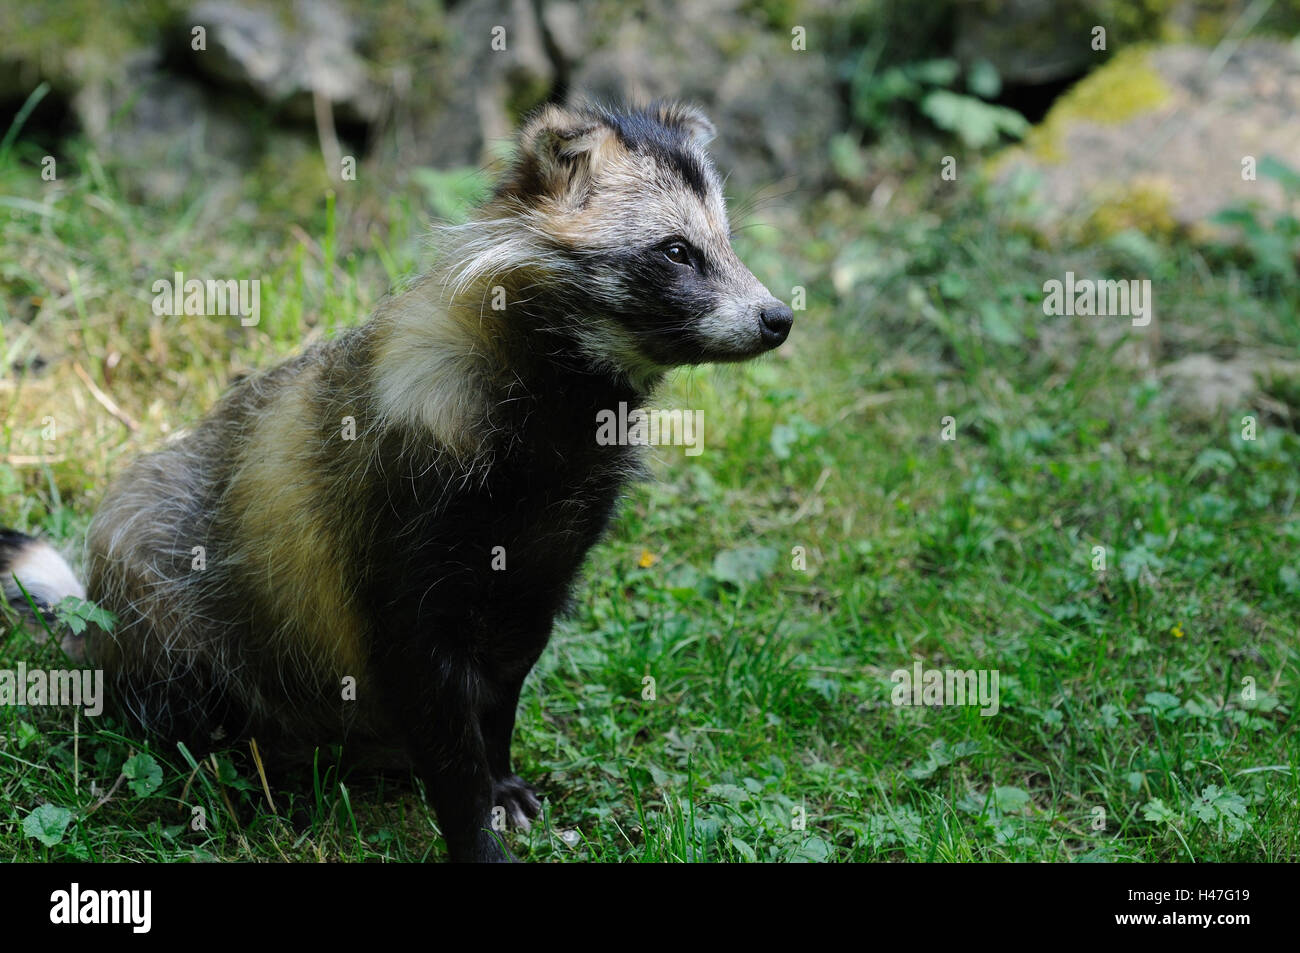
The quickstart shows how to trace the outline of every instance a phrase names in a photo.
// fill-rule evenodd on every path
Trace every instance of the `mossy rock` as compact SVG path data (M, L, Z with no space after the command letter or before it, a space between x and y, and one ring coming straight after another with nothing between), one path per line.
M1208 220L1223 209L1249 203L1278 210L1293 209L1294 201L1275 180L1248 175L1247 167L1269 155L1293 166L1300 165L1300 125L1293 120L1300 111L1300 50L1270 39L1244 43L1225 63L1214 62L1212 49L1182 45L1127 48L1067 92L1022 143L993 158L985 170L995 184L1010 190L1013 182L1026 183L1017 203L1038 230L1051 237L1098 238L1133 227L1156 238L1180 229L1194 236L1209 234Z
M1145 179L1098 194L1095 206L1081 224L1082 239L1088 243L1102 241L1122 232L1134 229L1151 236L1171 236L1180 229L1173 212L1170 184L1160 179Z
M1173 93L1158 71L1152 66L1148 47L1140 46L1121 50L1101 68L1083 79L1058 100L1048 115L1026 138L1024 145L1039 159L1046 162L1058 162L1063 159L1062 142L1065 129L1079 120L1108 124L1118 124L1157 109L1172 99Z
M966 64L978 60L990 61L1006 83L1031 85L1069 79L1091 69L1108 54L1092 49L1092 29L1104 26L1110 48L1169 38L1168 16L1179 0L1075 0L1066 4L1049 0L976 0L955 5L952 14L956 21L953 53Z

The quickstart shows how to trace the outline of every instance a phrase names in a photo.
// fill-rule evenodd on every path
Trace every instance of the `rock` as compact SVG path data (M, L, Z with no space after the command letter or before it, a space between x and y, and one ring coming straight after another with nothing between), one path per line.
M978 60L990 61L1005 84L1016 86L1033 86L1079 77L1097 65L1097 57L1106 55L1092 50L1092 31L1098 26L1105 27L1107 47L1111 49L1158 38L1177 14L1182 17L1195 4L1182 0L1077 0L1063 4L1058 0L977 0L957 5L953 41L953 54L967 66Z
M574 65L569 94L611 99L668 97L692 100L702 105L720 131L711 148L721 168L742 186L769 185L784 178L806 187L825 181L829 168L828 140L845 126L833 68L824 53L827 38L811 30L804 50L793 50L791 32L765 26L742 0L700 0L692 3L648 5L639 17L628 16L626 9L593 0L577 0L564 6L576 8L581 30L561 44Z
M992 63L1004 83L1026 85L1044 84L1081 75L1096 65L1097 54L1090 49L1088 31L1092 25L1102 21L1088 7L1101 5L1090 3L1062 5L1051 0L1007 0L999 3L964 3L956 10L953 55L967 65L982 60Z
M414 96L427 98L427 106L414 115L418 138L424 140L425 162L438 166L478 166L491 159L494 150L507 144L520 117L549 98L557 81L557 67L548 53L542 25L530 0L484 0L455 7L448 15L447 27L451 37L450 49L441 57L438 76L430 78L434 88L423 91L417 81Z
M42 109L57 100L56 113L68 112L101 156L112 165L130 199L170 204L197 180L204 183L210 195L237 191L241 166L252 156L254 134L240 103L224 111L200 80L168 73L163 53L166 27L155 10L148 13L135 9L109 10L94 6L75 10L11 5L0 16L0 30L17 29L0 43L0 97L16 106L42 82L50 83L51 92L42 103ZM45 143L61 163L64 157L56 140ZM77 20L75 39L69 40L68 21Z
M990 166L994 178L1003 185L1019 177L1039 206L1035 222L1046 232L1081 230L1092 238L1132 227L1154 234L1181 227L1208 236L1207 218L1224 208L1252 200L1280 210L1290 202L1280 184L1262 175L1253 181L1243 177L1243 157L1275 157L1294 166L1300 161L1300 57L1296 47L1269 40L1244 43L1226 63L1214 63L1211 49L1188 46L1126 49L1068 91L1021 145L1006 151Z
M438 55L436 67L408 100L419 150L407 153L407 162L443 166L481 166L508 142L524 113L547 99L646 100L657 97L693 100L703 106L720 130L712 148L721 168L742 186L770 185L782 179L807 187L823 182L828 173L828 140L845 125L834 71L824 50L827 38L814 32L805 51L793 50L789 32L766 26L743 0L701 0L691 3L650 5L634 16L624 7L601 0L490 0L453 7L446 18L450 43Z
M1261 355L1242 353L1227 359L1220 359L1208 354L1197 353L1188 355L1160 369L1166 398L1186 416L1197 420L1208 421L1219 417L1224 413L1259 408L1285 420L1293 413L1287 403L1269 392L1300 392L1300 363Z
M231 190L236 187L240 167L251 153L251 136L245 123L213 107L205 90L197 83L161 72L150 53L140 52L124 61L119 76L85 83L75 94L71 104L85 133L103 155L111 155L128 189L150 202L169 203L179 199L188 185L198 178L212 185L224 181Z
M567 63L574 63L582 54L587 40L582 13L577 2L573 0L548 0L542 6L542 20L545 31L555 46L560 58Z
M67 43L66 15L25 3L0 12L0 96L16 103L42 79L52 83L59 107L68 102L93 141L127 163L140 163L139 185L147 197L176 197L186 180L260 159L277 134L293 135L325 152L323 168L336 169L344 145L354 154L365 141L375 166L392 175L412 166L481 167L506 149L524 113L547 100L665 98L695 100L707 110L721 133L712 148L721 168L743 187L814 188L829 178L828 142L847 125L834 63L845 52L835 46L836 0L655 2L637 11L609 0L478 0L439 5L435 11L369 5L363 0L171 0L159 7L86 7L82 41ZM807 29L806 50L793 49L790 20ZM194 28L203 27L203 49L194 50Z
M369 64L357 53L358 33L353 18L329 0L297 0L290 9L277 4L250 4L224 0L202 0L194 5L184 18L186 49L200 72L228 84L250 89L267 102L284 106L296 119L313 116L313 95L321 95L331 101L336 116L344 121L374 122L383 106L380 88L371 78ZM193 28L199 26L206 29L206 50L193 50L189 43Z
M40 4L0 3L0 101L17 106L42 82L50 83L53 95L68 100L85 83L119 75L121 58L151 49L154 38L142 24L137 11L120 9L110 10L101 5L78 9L55 3Z
M1094 29L1103 27L1108 50L1113 50L1149 42L1197 42L1213 47L1235 27L1247 4L1229 2L1209 3L1199 0L1041 0L949 0L952 24L952 54L968 66L981 59L994 65L1005 84L1023 86L1057 83L1079 77L1094 68L1101 53L1093 50ZM1293 3L1278 3L1266 8L1251 32L1290 37L1300 26L1300 9Z

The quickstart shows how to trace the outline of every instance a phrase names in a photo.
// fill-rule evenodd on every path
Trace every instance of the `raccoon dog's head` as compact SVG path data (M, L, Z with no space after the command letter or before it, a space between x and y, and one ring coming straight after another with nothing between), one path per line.
M562 316L553 330L570 338L589 359L635 378L649 377L677 365L744 360L776 347L786 339L794 319L790 308L775 298L734 254L720 180L704 148L716 132L707 118L694 107L662 103L621 113L593 105L573 108L546 106L532 116L520 134L517 158L492 204L513 219L529 237L534 287L557 289Z

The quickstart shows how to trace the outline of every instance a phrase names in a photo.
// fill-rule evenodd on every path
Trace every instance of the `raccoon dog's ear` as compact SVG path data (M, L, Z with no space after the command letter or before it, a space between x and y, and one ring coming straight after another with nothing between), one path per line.
M692 144L702 149L716 137L716 128L701 109L691 104L664 102L657 102L653 108L656 117L663 125L680 129Z
M614 130L593 116L572 113L558 106L549 105L544 107L529 120L520 133L517 184L527 191L558 200L567 205L581 205L589 193L592 181L607 157L614 141Z

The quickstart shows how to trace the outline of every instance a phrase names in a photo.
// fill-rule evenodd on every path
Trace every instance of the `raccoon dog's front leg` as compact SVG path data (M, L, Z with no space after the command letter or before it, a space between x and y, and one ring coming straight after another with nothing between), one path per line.
M503 688L485 707L482 722L482 727L490 768L493 778L493 806L503 808L511 823L518 828L527 831L540 811L541 803L534 788L514 773L511 767L510 747L519 699L525 673L507 680Z
M470 659L458 654L437 652L421 665L410 658L389 658L381 667L383 687L389 698L390 717L405 729L408 752L435 811L452 860L460 862L500 862L512 860L491 825L494 783L483 733L481 713L483 680Z

